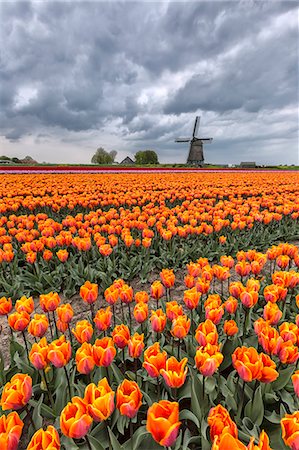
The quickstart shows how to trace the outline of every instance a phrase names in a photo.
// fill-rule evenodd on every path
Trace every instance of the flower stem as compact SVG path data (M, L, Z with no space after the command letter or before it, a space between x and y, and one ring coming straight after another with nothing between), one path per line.
M66 367L64 366L63 366L67 381L69 394L70 400L70 402L72 398L71 389L70 382Z
M27 415L28 416L32 426L34 430L35 433L37 430L37 428L34 422L31 414L29 410L28 405L26 405L25 408Z
M25 346L27 358L28 362L29 360L29 354L27 342L24 331L21 332L22 334Z
M49 386L47 379L45 370L43 368L41 372L42 376L42 377L45 383L49 399L53 411L54 413L55 408L53 399Z

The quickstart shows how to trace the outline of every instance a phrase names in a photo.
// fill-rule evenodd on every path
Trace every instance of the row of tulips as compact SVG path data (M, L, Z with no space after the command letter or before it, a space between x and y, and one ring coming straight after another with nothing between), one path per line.
M84 280L99 281L107 288L112 282L114 273L120 278L133 279L138 273L145 281L153 268L180 267L191 259L195 260L201 255L212 257L224 251L236 253L240 243L245 247L267 245L283 236L287 238L298 234L299 198L295 174L290 173L287 179L280 173L273 174L265 180L261 173L245 174L223 174L220 183L218 174L190 174L187 180L182 174L119 175L119 183L113 175L70 176L49 175L45 177L21 175L3 177L0 183L1 210L0 227L0 295L7 295L16 298L22 293L33 292L37 294L52 290L64 291L68 297L74 295ZM281 265L287 264L287 259L282 258ZM252 269L259 265L256 261Z
M210 265L206 257L188 264L184 280L186 287L181 299L173 299L173 293L177 282L173 269L163 269L159 279L152 283L149 293L145 291L134 292L131 286L119 278L106 289L87 280L80 288L81 301L90 309L89 316L72 324L74 313L71 303L62 303L61 296L54 292L40 295L38 306L31 297L20 298L14 303L7 297L0 298L0 313L11 328L11 363L1 371L1 409L8 415L1 418L3 424L0 438L9 450L18 448L23 422L32 421L25 437L27 448L44 449L49 441L54 449L102 448L125 449L172 447L176 449L224 449L228 448L269 449L299 448L296 439L298 416L299 373L296 366L299 359L299 297L298 248L290 244L281 244L263 253L254 250L238 252L236 259L223 254L219 264ZM226 422L230 414L234 419L234 431L228 430ZM214 412L217 417L217 432L213 431ZM18 335L23 338L24 348L19 344ZM34 313L39 307L43 314ZM236 281L229 282L231 275Z

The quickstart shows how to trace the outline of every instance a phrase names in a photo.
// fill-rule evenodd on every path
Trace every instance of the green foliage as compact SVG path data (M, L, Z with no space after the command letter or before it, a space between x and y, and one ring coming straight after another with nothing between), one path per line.
M135 155L135 160L136 164L140 165L151 164L159 164L158 157L156 152L152 150L146 150L144 151L138 151Z
M103 147L99 147L96 151L91 160L92 163L95 164L112 164L114 161L117 154L118 153L114 150L110 151L112 152L107 152Z

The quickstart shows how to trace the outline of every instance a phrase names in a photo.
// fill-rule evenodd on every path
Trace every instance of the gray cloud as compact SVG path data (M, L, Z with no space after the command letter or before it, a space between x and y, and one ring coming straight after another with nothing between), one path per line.
M256 159L267 161L283 159L296 163L298 159L298 137L296 125L298 118L298 4L294 1L241 1L215 2L163 2L159 3L114 1L100 2L6 2L1 4L1 40L0 71L1 133L6 152L12 154L23 148L27 136L34 136L35 153L43 152L43 134L62 146L71 140L78 155L74 156L74 150L53 151L53 160L57 162L63 153L65 163L79 157L80 149L92 147L96 133L108 147L119 146L119 152L133 153L143 147L158 149L161 161L183 161L185 149L174 144L174 136L191 134L195 112L202 115L203 134L215 136L214 143L207 150L216 160L231 159L242 151L245 159L251 159L257 140L260 147ZM282 143L288 150L281 153L277 150ZM91 157L86 149L86 162Z

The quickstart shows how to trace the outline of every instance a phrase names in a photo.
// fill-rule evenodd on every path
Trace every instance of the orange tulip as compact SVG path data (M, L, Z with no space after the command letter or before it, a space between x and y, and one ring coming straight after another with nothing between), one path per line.
M173 356L166 360L166 365L165 369L161 369L160 373L163 377L165 382L169 387L174 388L178 388L182 386L185 382L188 368L186 366L189 358L183 358L180 362Z
M148 317L148 304L146 303L140 302L135 305L133 313L135 320L139 323L143 323Z
M173 269L163 269L160 273L160 275L162 282L165 287L165 288L169 289L173 287L175 282L175 276L173 272Z
M193 289L191 288L195 287L196 282L194 277L193 276L188 274L184 278L184 282L186 286L189 289Z
M215 437L214 441L212 445L211 450L247 450L247 447L239 440L228 433L224 433L219 437Z
M0 405L3 411L13 409L11 410L16 410L21 409L27 404L30 399L32 395L32 380L30 376L26 374L22 374L18 373L11 378L10 382L6 383L3 389L2 394Z
M12 303L11 298L1 297L0 300L0 315L7 315L11 312L12 308Z
M112 332L112 336L114 344L119 348L122 349L126 347L130 338L130 332L129 328L126 325L122 324L121 325L117 325Z
M151 316L150 318L152 329L154 332L161 333L164 329L166 325L166 321L167 319L166 315L163 311L162 309L157 309L156 311L152 310L151 312Z
M104 256L107 257L112 253L113 249L110 244L104 244L99 246L99 251L103 257Z
M196 366L200 372L204 376L212 376L216 371L222 362L223 360L223 354L219 350L219 345L214 345L208 344L204 347L199 347L196 352L195 359Z
M288 446L293 450L299 450L299 411L296 411L292 414L286 414L281 420L282 436L284 443Z
M66 340L65 335L61 335L60 338L53 341L49 344L48 351L48 359L55 367L60 368L65 366L69 361L71 357L71 353L72 353L70 342Z
M43 254L43 258L45 261L49 261L53 258L53 254L49 249L45 249L47 250L44 250Z
M210 288L210 282L211 281L198 278L195 284L196 289L199 293L204 294L208 293L208 292Z
M101 366L108 367L112 362L116 354L116 350L114 346L113 341L111 337L104 337L104 338L96 340L94 345L93 346L93 355L95 363L97 366Z
M56 450L60 450L60 440L59 435L56 429L51 425L49 425L46 430L40 429L34 433L26 450L49 450L47 449Z
M168 319L172 321L178 317L183 315L183 310L182 305L179 305L177 301L173 300L174 301L167 302L166 305L166 314Z
M216 308L206 308L206 311L205 316L207 320L211 320L215 325L219 324L221 320L224 313L224 309L222 304L220 307Z
M138 303L148 303L149 299L149 296L147 292L145 291L140 291L136 292L134 297L137 304Z
M62 433L66 436L70 438L76 439L80 439L84 437L88 432L93 421L92 417L88 414L88 406L85 401L78 397L73 397L71 402L66 405L62 411L60 417L60 428Z
M144 348L144 334L140 334L136 333L129 339L128 345L128 349L129 355L132 358L139 358L141 355Z
M58 258L61 262L66 262L69 256L69 254L67 250L65 249L60 249L60 250L56 252L56 254Z
M232 420L227 409L219 404L215 407L211 408L208 417L208 424L210 428L210 432L211 440L214 441L215 437L221 436L227 433L236 439L238 436L238 432L236 424Z
M273 327L271 327L266 321L266 326L265 324L261 326L259 331L258 329L259 327L254 326L257 328L256 332L258 335L258 340L260 344L265 352L271 355L276 353L277 348L277 344L279 336L279 334L277 330ZM257 320L255 323L256 324Z
M135 417L142 403L142 394L137 383L126 379L118 386L116 394L116 405L122 415L124 415L132 419L134 417Z
M185 304L187 308L191 310L196 308L199 302L201 295L201 293L197 291L197 290L194 286L194 288L184 291L184 295L183 299Z
M35 314L33 318L30 322L28 326L28 332L33 336L41 338L46 332L49 326L49 324L47 316L43 314Z
M200 346L205 346L209 343L213 345L217 344L218 340L218 336L217 329L215 325L211 320L207 319L206 321L199 324L196 330L196 332L195 337Z
M15 308L17 312L21 312L24 311L30 314L33 312L34 308L34 302L32 297L27 298L27 297L24 296L22 297L16 301Z
M126 304L131 303L133 300L133 288L126 284L125 284L120 288L119 292L119 296L122 302Z
M181 315L179 316L173 320L171 332L172 336L177 337L175 338L181 339L185 338L188 333L190 329L191 322L190 319L188 319L186 315Z
M277 340L276 347L273 353L278 356L281 362L285 364L292 364L296 363L299 358L299 356L298 347L294 345L292 341L291 340L285 341L284 342L281 336Z
M187 265L188 274L195 278L199 276L201 271L201 266L197 263L192 262L188 264Z
M68 323L64 322L59 319L57 319L56 324L57 328L61 333L65 333L68 328Z
M167 400L163 400L152 404L149 408L147 414L147 418L146 427L147 431L151 434L153 438L158 444L162 446L171 447L174 443L176 441L181 423L179 420L179 404L176 402L171 402Z
M268 434L266 434L264 430L263 430L260 435L259 442L256 446L254 443L254 437L252 437L248 446L247 445L247 450L272 450L270 447Z
M88 411L91 417L97 422L103 421L110 417L113 412L115 407L114 402L114 398L115 394L110 387L106 378L103 378L99 381L97 387L94 383L88 384L85 390L84 401L88 406Z
M117 301L119 297L119 289L112 285L113 286L108 287L104 292L104 296L106 301L111 305L114 305Z
M58 294L59 293L51 292L49 293L40 295L40 305L44 312L53 311L55 311L59 305L60 303L60 298Z
M95 362L93 354L93 346L89 343L85 342L77 349L76 354L76 364L78 372L82 374L88 374L94 369L95 363Z
M234 264L234 258L232 256L228 255L223 255L220 257L220 261L221 263L224 267L233 268Z
M63 322L64 322L68 324L72 320L74 313L72 306L68 303L58 306L56 311L59 319Z
M90 342L92 338L93 334L93 328L89 321L85 320L81 320L76 323L75 328L72 329L72 332L75 337L80 344L84 342Z
M235 265L235 269L236 273L242 277L247 276L249 275L251 271L251 267L250 263L249 263L245 261L240 261Z
M257 351L254 347L239 347L232 353L232 360L234 368L236 369L239 375L243 380L247 382L251 382L252 380L259 379L261 376L263 364L259 355Z
M240 282L231 282L229 286L229 291L232 296L237 299L240 297L241 291L242 293L245 289L242 283Z
M240 293L240 299L243 305L248 308L251 308L257 303L258 299L258 292L254 291L255 290L250 291L244 290L244 291Z
M159 300L164 294L164 288L162 283L158 280L156 281L154 281L150 288L151 297L157 300Z
M263 314L264 319L268 321L271 325L275 325L278 323L282 316L282 312L276 303L273 303L269 301L268 302L264 307Z
M38 370L42 370L46 368L49 363L48 356L48 351L49 347L48 345L45 337L44 337L38 342L33 344L30 351L29 356L30 361L33 366Z
M17 450L18 448L19 442L22 432L24 424L17 412L13 411L6 416L2 415L0 418L0 446L1 450Z
M110 307L110 306L105 309L102 309L98 310L94 319L94 321L99 331L105 331L111 326L112 314Z
M297 343L299 332L299 330L296 324L292 323L284 322L279 326L279 331L280 335L284 341L286 341L290 340L295 344Z
M146 349L144 353L144 359L143 366L146 370L150 376L155 378L159 376L161 369L166 369L166 363L167 355L166 351L160 352L160 346L159 342L155 342L155 343Z
M259 381L265 383L269 383L274 381L278 378L279 374L275 369L276 369L276 365L274 361L267 355L263 353L260 353L260 358L262 362L262 367L261 372L258 378Z
M239 330L237 325L235 321L233 320L226 320L224 324L223 330L224 328L224 333L229 336L232 336L238 333Z
M226 310L229 314L235 314L236 311L238 306L238 300L235 298L231 296L225 301L224 306Z
M95 303L98 297L98 285L95 283L91 283L90 281L86 281L80 288L80 295L84 302L91 304Z
M27 327L30 321L30 317L28 313L24 311L20 312L15 312L9 315L8 318L8 323L11 328L15 331L23 332Z

